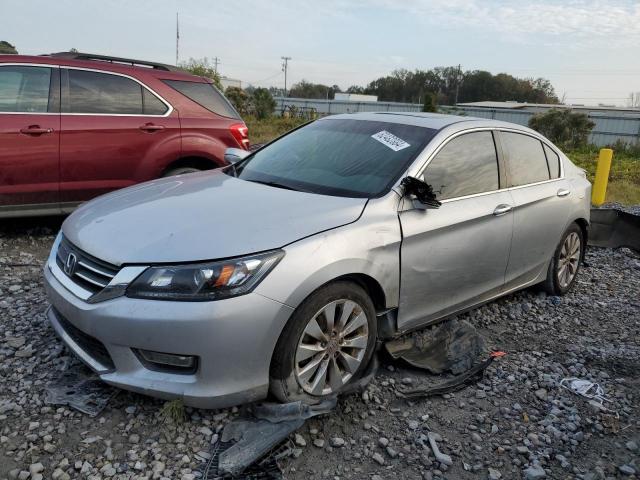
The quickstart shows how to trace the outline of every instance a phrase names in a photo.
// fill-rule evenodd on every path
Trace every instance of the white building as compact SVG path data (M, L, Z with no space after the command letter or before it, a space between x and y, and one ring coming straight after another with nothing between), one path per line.
M334 100L339 101L343 101L366 102L378 102L378 97L374 95L370 95L347 93L335 93Z

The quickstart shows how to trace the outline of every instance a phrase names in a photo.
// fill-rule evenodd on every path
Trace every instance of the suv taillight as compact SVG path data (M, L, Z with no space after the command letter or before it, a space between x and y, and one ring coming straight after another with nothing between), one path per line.
M248 136L248 130L247 126L244 123L234 124L230 126L230 131L233 136L238 143L240 147L246 150L250 150L249 149L250 144Z

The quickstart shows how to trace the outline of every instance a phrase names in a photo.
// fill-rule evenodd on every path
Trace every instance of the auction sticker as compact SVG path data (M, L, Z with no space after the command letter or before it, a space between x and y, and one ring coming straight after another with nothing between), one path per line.
M411 145L400 138L385 130L383 130L371 136L374 139L378 141L396 152L405 149Z

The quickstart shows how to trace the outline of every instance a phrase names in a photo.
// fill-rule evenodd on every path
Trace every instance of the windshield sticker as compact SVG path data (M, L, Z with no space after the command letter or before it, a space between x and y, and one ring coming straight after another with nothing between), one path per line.
M385 130L383 130L371 136L374 139L378 141L394 151L399 151L405 149L411 145L400 138Z

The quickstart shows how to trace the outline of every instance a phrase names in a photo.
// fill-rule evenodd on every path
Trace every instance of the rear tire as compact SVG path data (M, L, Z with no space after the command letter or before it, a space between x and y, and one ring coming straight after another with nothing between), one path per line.
M550 263L546 279L543 283L543 288L549 295L560 296L567 294L573 286L578 275L584 251L584 238L582 230L578 225L574 223L565 231Z
M311 295L296 309L277 342L270 368L270 392L278 400L284 403L301 400L308 403L317 403L344 390L346 386L359 378L368 365L374 352L377 335L377 325L374 305L364 289L353 283L340 281L322 287Z
M163 177L167 177L184 174L193 173L201 171L203 171L199 169L194 167L180 167L172 169L171 169L165 172L162 176Z

